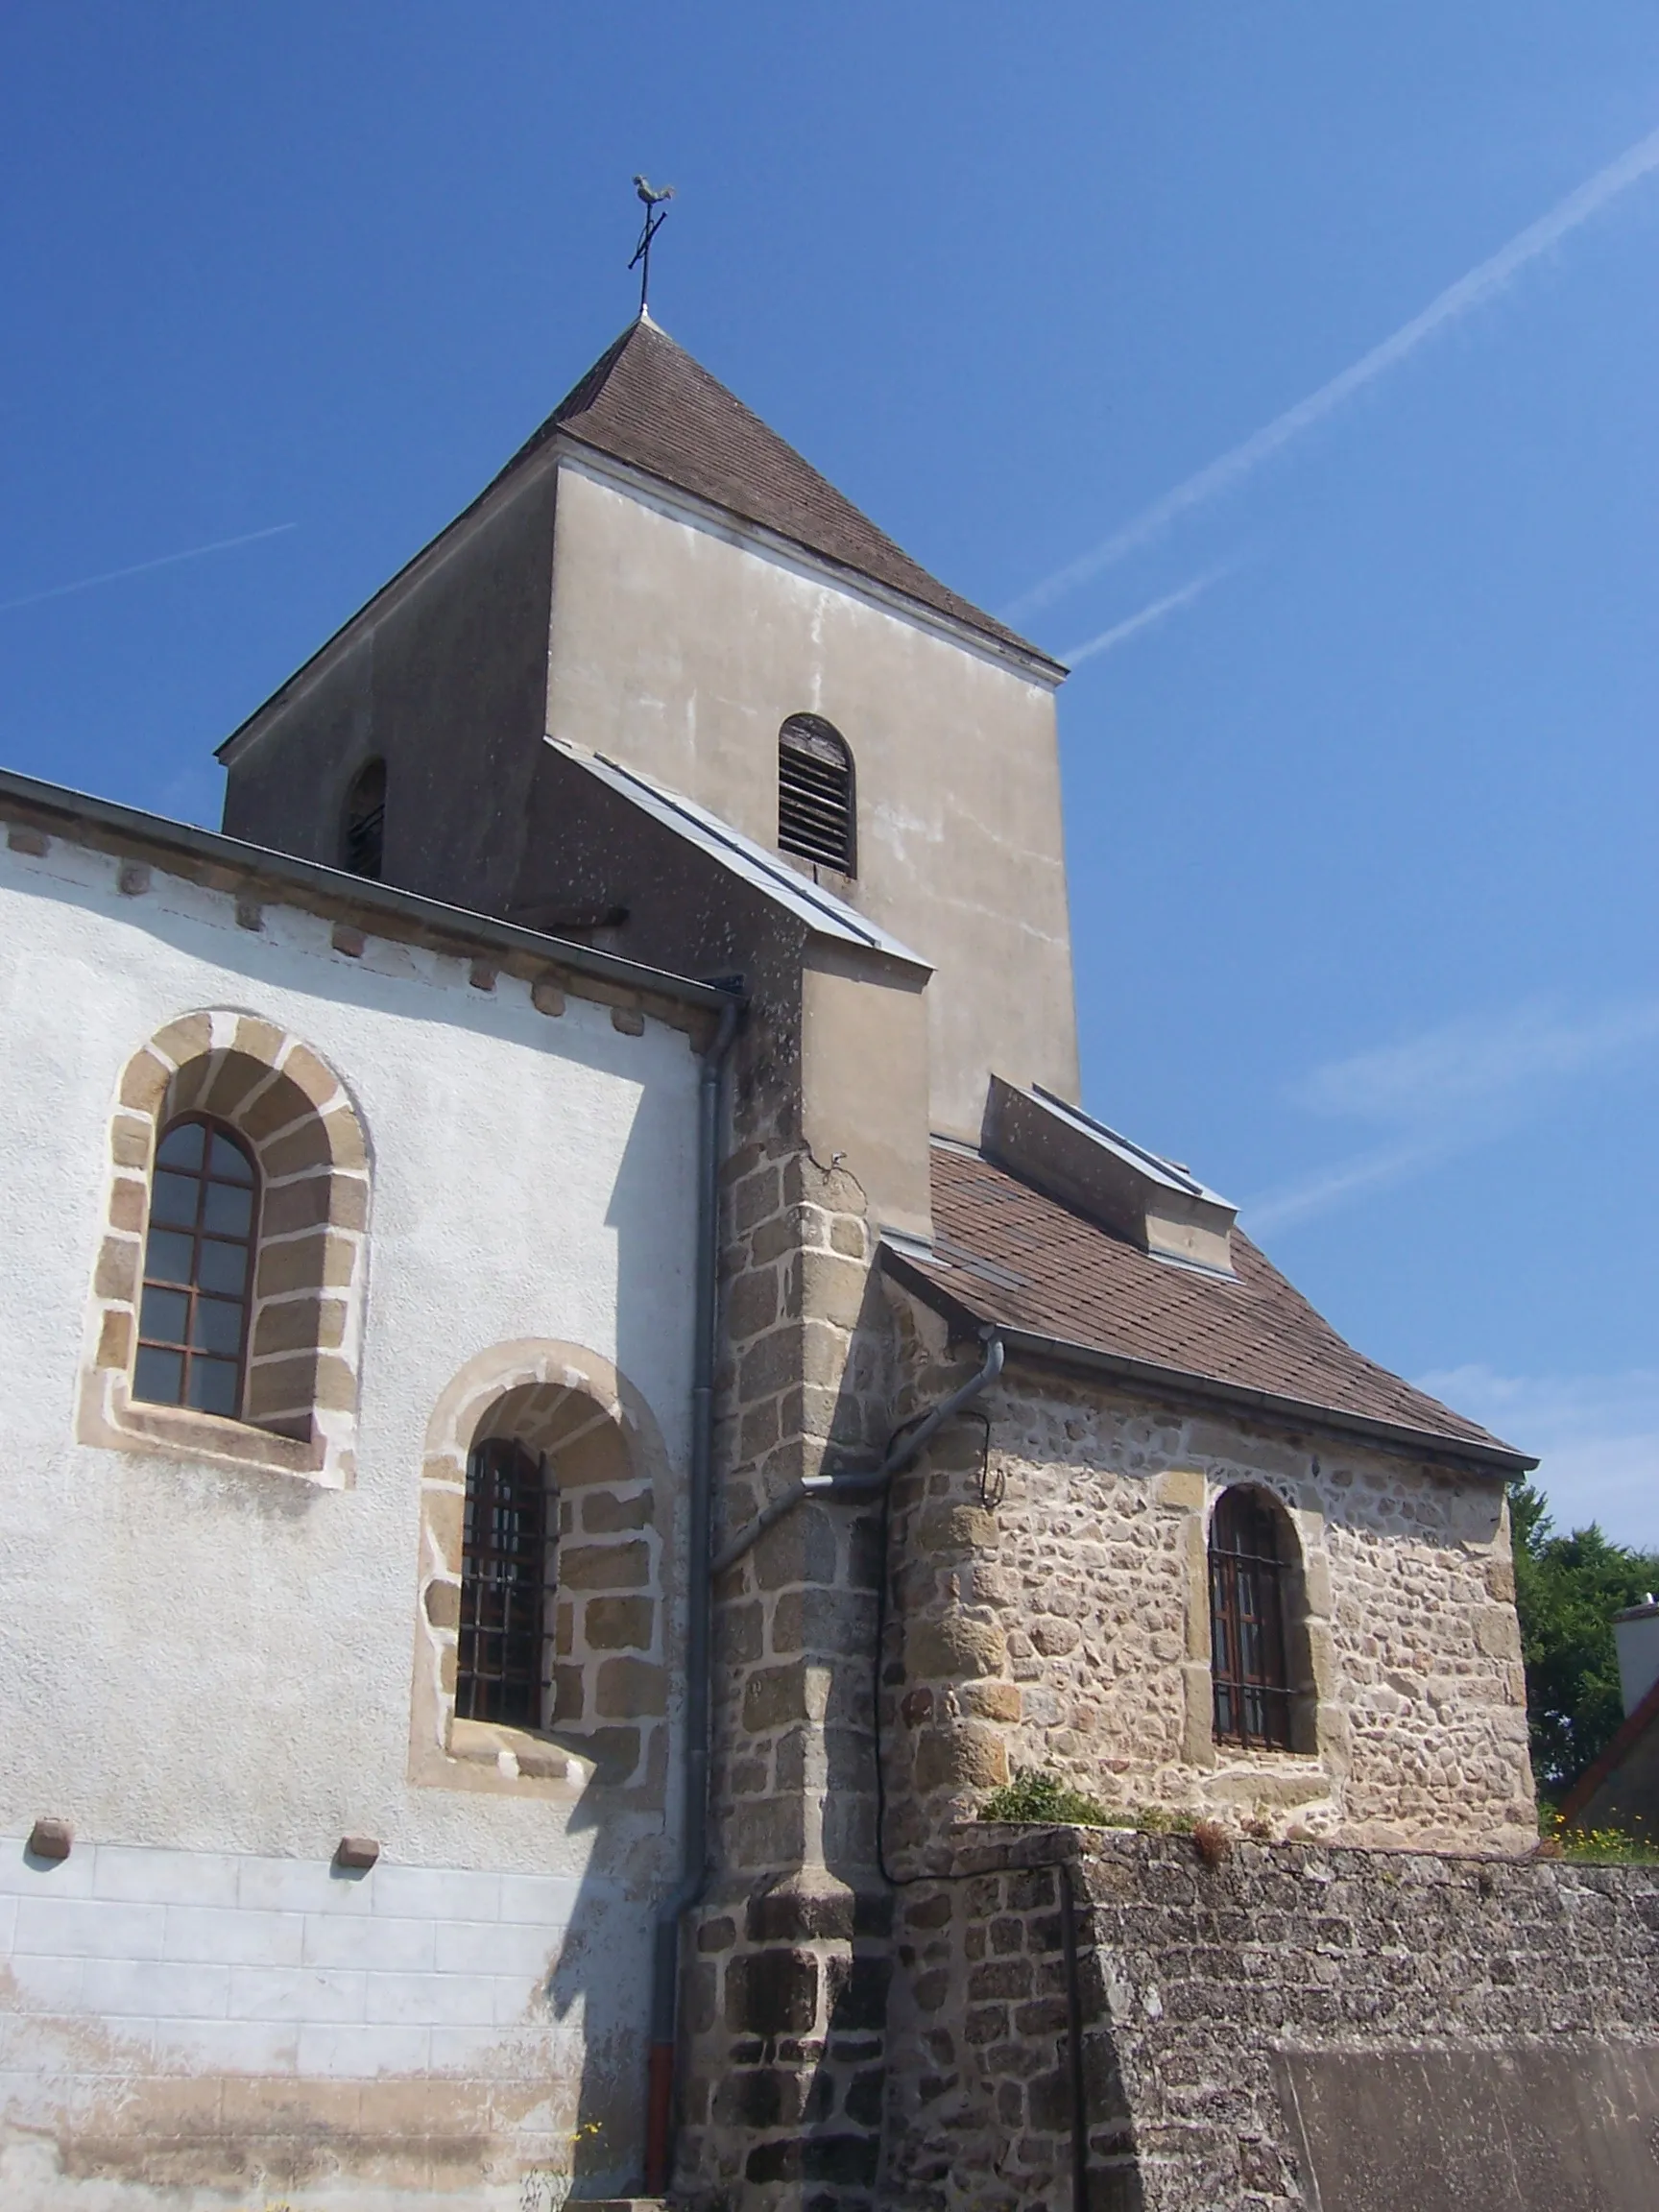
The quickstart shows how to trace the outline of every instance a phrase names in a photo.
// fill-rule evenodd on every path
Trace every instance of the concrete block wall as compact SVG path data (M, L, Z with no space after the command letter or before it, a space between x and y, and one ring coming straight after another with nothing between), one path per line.
M196 2191L262 2193L343 2212L464 2190L478 2207L562 2203L578 2170L589 2195L626 2183L640 2122L649 1913L615 1886L569 1877L379 1863L360 1874L300 1859L87 1842L58 1863L35 1859L14 1837L0 1840L0 2196L9 2212L175 2205ZM604 1989L582 1975L583 2003L565 1987L566 1953L599 1946L607 1959ZM590 2046L616 2078L611 2096L597 2095Z

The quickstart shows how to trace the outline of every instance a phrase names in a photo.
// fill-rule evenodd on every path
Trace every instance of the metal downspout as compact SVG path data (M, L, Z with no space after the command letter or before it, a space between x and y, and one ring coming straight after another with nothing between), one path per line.
M723 1008L715 1034L701 1060L698 1107L698 1186L688 1533L686 1553L687 1615L681 1879L658 1911L654 1932L647 2118L647 2191L661 2196L670 2179L674 2080L678 2021L680 1930L684 1914L700 1896L707 1881L710 1687L709 1664L712 1578L708 1566L711 1527L713 1391L716 1347L722 1077L737 1026L739 1008L733 1001Z
M894 1476L909 1466L941 1426L981 1393L1002 1371L1005 1352L1000 1333L994 1329L985 1331L986 1351L982 1365L970 1380L932 1408L926 1416L894 1433L882 1461L876 1469L836 1471L805 1477L776 1499L724 1547L711 1563L711 1575L716 1577L748 1552L769 1529L808 1498L858 1496L881 1491Z

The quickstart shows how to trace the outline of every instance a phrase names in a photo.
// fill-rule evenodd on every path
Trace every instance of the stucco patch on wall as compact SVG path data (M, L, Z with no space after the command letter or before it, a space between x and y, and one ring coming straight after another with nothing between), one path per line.
M527 2186L559 2202L575 2169L605 2188L624 2179L637 2128L648 1915L613 1884L383 1864L355 1880L294 1859L85 1845L55 1868L30 1863L18 1839L0 1839L0 2197L10 2212L48 2212L61 2204L157 2206L203 2188L219 2202L287 2200L340 2208L389 2207L416 2193L517 2207ZM603 1984L580 1966L584 1952L606 1959Z

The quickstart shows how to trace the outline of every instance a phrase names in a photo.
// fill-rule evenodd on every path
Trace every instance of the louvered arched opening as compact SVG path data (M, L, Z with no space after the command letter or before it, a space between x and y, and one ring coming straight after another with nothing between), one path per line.
M779 848L851 877L856 874L856 829L854 778L852 753L835 726L817 714L803 713L790 716L781 727L779 741Z

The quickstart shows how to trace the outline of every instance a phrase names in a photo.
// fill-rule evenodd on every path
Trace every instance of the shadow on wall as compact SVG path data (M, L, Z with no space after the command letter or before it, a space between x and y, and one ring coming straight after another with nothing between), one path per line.
M621 1420L608 1407L567 1421L549 1459L556 1497L558 1573L546 1629L552 1657L544 1722L549 1739L594 1767L568 1827L592 1840L567 1938L547 1979L547 1999L557 2019L582 2019L583 2059L569 2160L574 2198L606 2197L644 2185L651 1960L656 1907L679 1878L684 1643L686 1495L695 1290L695 1129L680 1098L658 1086L642 1088L605 1215L616 1251L615 1329ZM668 1437L644 1436L645 1407L629 1407L626 1378L666 1372L679 1376L677 1402L655 1408ZM679 1201L679 1219L664 1206L665 1192Z
M643 1085L606 1211L614 1240L617 1363L577 1343L527 1334L477 1355L448 1386L429 1427L422 1511L421 1624L412 1771L429 1784L513 1797L544 1827L550 1866L565 1837L577 1845L563 1935L529 2000L529 2018L557 2024L526 2062L541 2066L546 2133L520 2151L523 2212L549 2212L566 2198L610 2197L638 2186L644 2163L651 1942L656 1902L678 1877L676 1742L682 1692L671 1658L683 1644L683 1578L673 1566L683 1550L693 1225L690 1131L674 1092ZM526 1320L542 1319L547 1304L529 1274L521 1291ZM577 1286L605 1312L603 1281ZM657 1407L629 1380L635 1373L654 1382Z
M704 2139L704 2180L737 2177L762 2202L805 2184L817 2212L863 2212L879 2178L885 2104L893 1892L879 1865L875 1718L883 1573L882 1506L868 1495L805 1503L762 1537L726 1590L725 1663L737 1678L725 1704L724 1764L734 1784L730 1842L756 1871L745 1880L740 1860L698 1931L696 2026L722 2056L705 2089L711 2133ZM849 1470L878 1467L893 1435L894 1324L879 1277L864 1282L830 1415L830 1465ZM939 1454L977 1453L978 1429L966 1423L936 1439ZM901 1479L926 1486L926 1470Z

